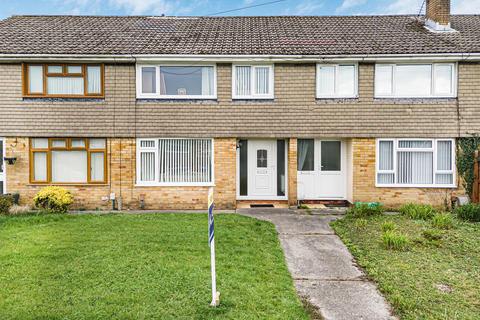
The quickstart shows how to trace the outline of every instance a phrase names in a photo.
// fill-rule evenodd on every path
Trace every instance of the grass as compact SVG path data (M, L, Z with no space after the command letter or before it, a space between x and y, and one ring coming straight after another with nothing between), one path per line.
M288 272L273 224L235 215L216 215L217 288L221 293L221 305L215 309L208 306L211 300L210 281L210 257L207 242L207 216L203 214L175 214L119 215L110 214L77 216L65 215L0 217L0 319L251 319L309 319L308 315L295 293L292 280Z
M431 222L422 220L412 220L405 216L381 216L366 217L368 224L359 228L355 219L350 217L335 221L332 225L370 278L374 279L394 308L396 313L403 319L479 319L480 311L480 251L480 224L458 222L453 229L435 231L441 234L441 238L434 241L427 240L424 236L424 231L432 235ZM382 226L386 223L395 223L397 231L413 240L406 251L394 251L386 249L382 242Z

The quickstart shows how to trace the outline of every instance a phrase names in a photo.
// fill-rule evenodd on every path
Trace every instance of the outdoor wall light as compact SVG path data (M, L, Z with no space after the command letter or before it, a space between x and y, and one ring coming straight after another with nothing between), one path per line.
M17 159L16 157L4 157L4 161L9 165L14 165Z

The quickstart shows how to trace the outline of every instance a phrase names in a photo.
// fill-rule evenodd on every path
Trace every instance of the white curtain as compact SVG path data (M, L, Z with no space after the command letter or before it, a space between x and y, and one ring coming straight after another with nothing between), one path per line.
M36 66L32 65L28 67L29 92L32 93L43 93L43 66Z
M448 171L453 170L452 165L452 141L437 141L437 170L444 171ZM436 174L436 184L453 184L453 172L451 173L444 173Z
M151 181L155 181L155 152L151 152L141 151L140 154L140 181L145 182Z
M100 94L101 92L101 70L100 66L88 66L87 69L88 92L90 94Z
M353 96L355 93L355 65L343 65L338 67L338 78L337 83L338 87L335 94L343 96Z
M379 170L394 170L393 163L393 156L394 158L393 149L393 141L379 141ZM394 173L378 173L378 183L385 184L394 184Z
M52 157L52 182L79 183L87 183L87 151L52 151L51 155Z
M91 153L91 180L94 181L104 181L104 153L96 152L95 153Z
M433 184L433 152L398 152L398 165L398 184Z
M213 90L214 88L214 68L212 67L203 67L201 68L202 72L202 95L206 96L210 96L214 94Z
M156 91L156 67L142 67L141 72L142 70L142 93L155 93Z
M236 69L236 80L235 78L236 85L235 89L236 91L236 95L241 96L247 96L251 95L251 67L247 66L237 66Z
M212 179L212 166L211 161L212 147L211 140L207 139L160 139L159 144L159 152L160 182L180 182L184 183L193 182L210 182Z
M313 166L311 164L313 164L313 159L309 159L306 157L310 157L310 158L314 156L314 141L309 139L300 139L299 138L297 147L298 149L297 154L298 160L297 168L298 166L298 171L310 171L314 170ZM307 165L307 159L308 160L309 165Z
M320 96L333 96L335 93L335 67L333 66L321 66L320 68L319 66L318 85L318 92Z
M256 67L255 69L256 85L256 94L268 94L269 92L269 68L267 67Z
M37 181L46 181L47 179L47 153L43 152L35 152L33 162L34 160L34 180Z
M48 77L47 82L48 94L55 94L76 95L84 95L84 79L80 77Z

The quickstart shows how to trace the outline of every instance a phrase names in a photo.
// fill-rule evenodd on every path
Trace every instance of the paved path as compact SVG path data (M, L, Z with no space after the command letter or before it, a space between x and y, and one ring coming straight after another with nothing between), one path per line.
M324 215L301 215L287 209L257 209L239 209L238 213L275 223L286 258L287 264L296 286L297 292L317 308L324 319L344 320L363 319L373 320L380 319L397 319L391 315L390 307L372 282L368 281L363 273L356 265L354 259L340 239L334 233L328 223L340 216Z

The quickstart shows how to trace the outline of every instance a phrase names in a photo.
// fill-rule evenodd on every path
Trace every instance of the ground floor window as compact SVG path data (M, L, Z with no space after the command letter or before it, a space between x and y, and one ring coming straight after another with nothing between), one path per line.
M444 187L448 186L455 187L455 141L452 139L377 139L376 181L378 186L400 186L419 187L440 186Z
M106 139L68 138L32 138L30 141L30 179L32 183L52 183L61 184L88 183L97 184L106 182Z
M213 143L212 139L138 139L137 144L137 184L142 185L209 185L213 183Z

